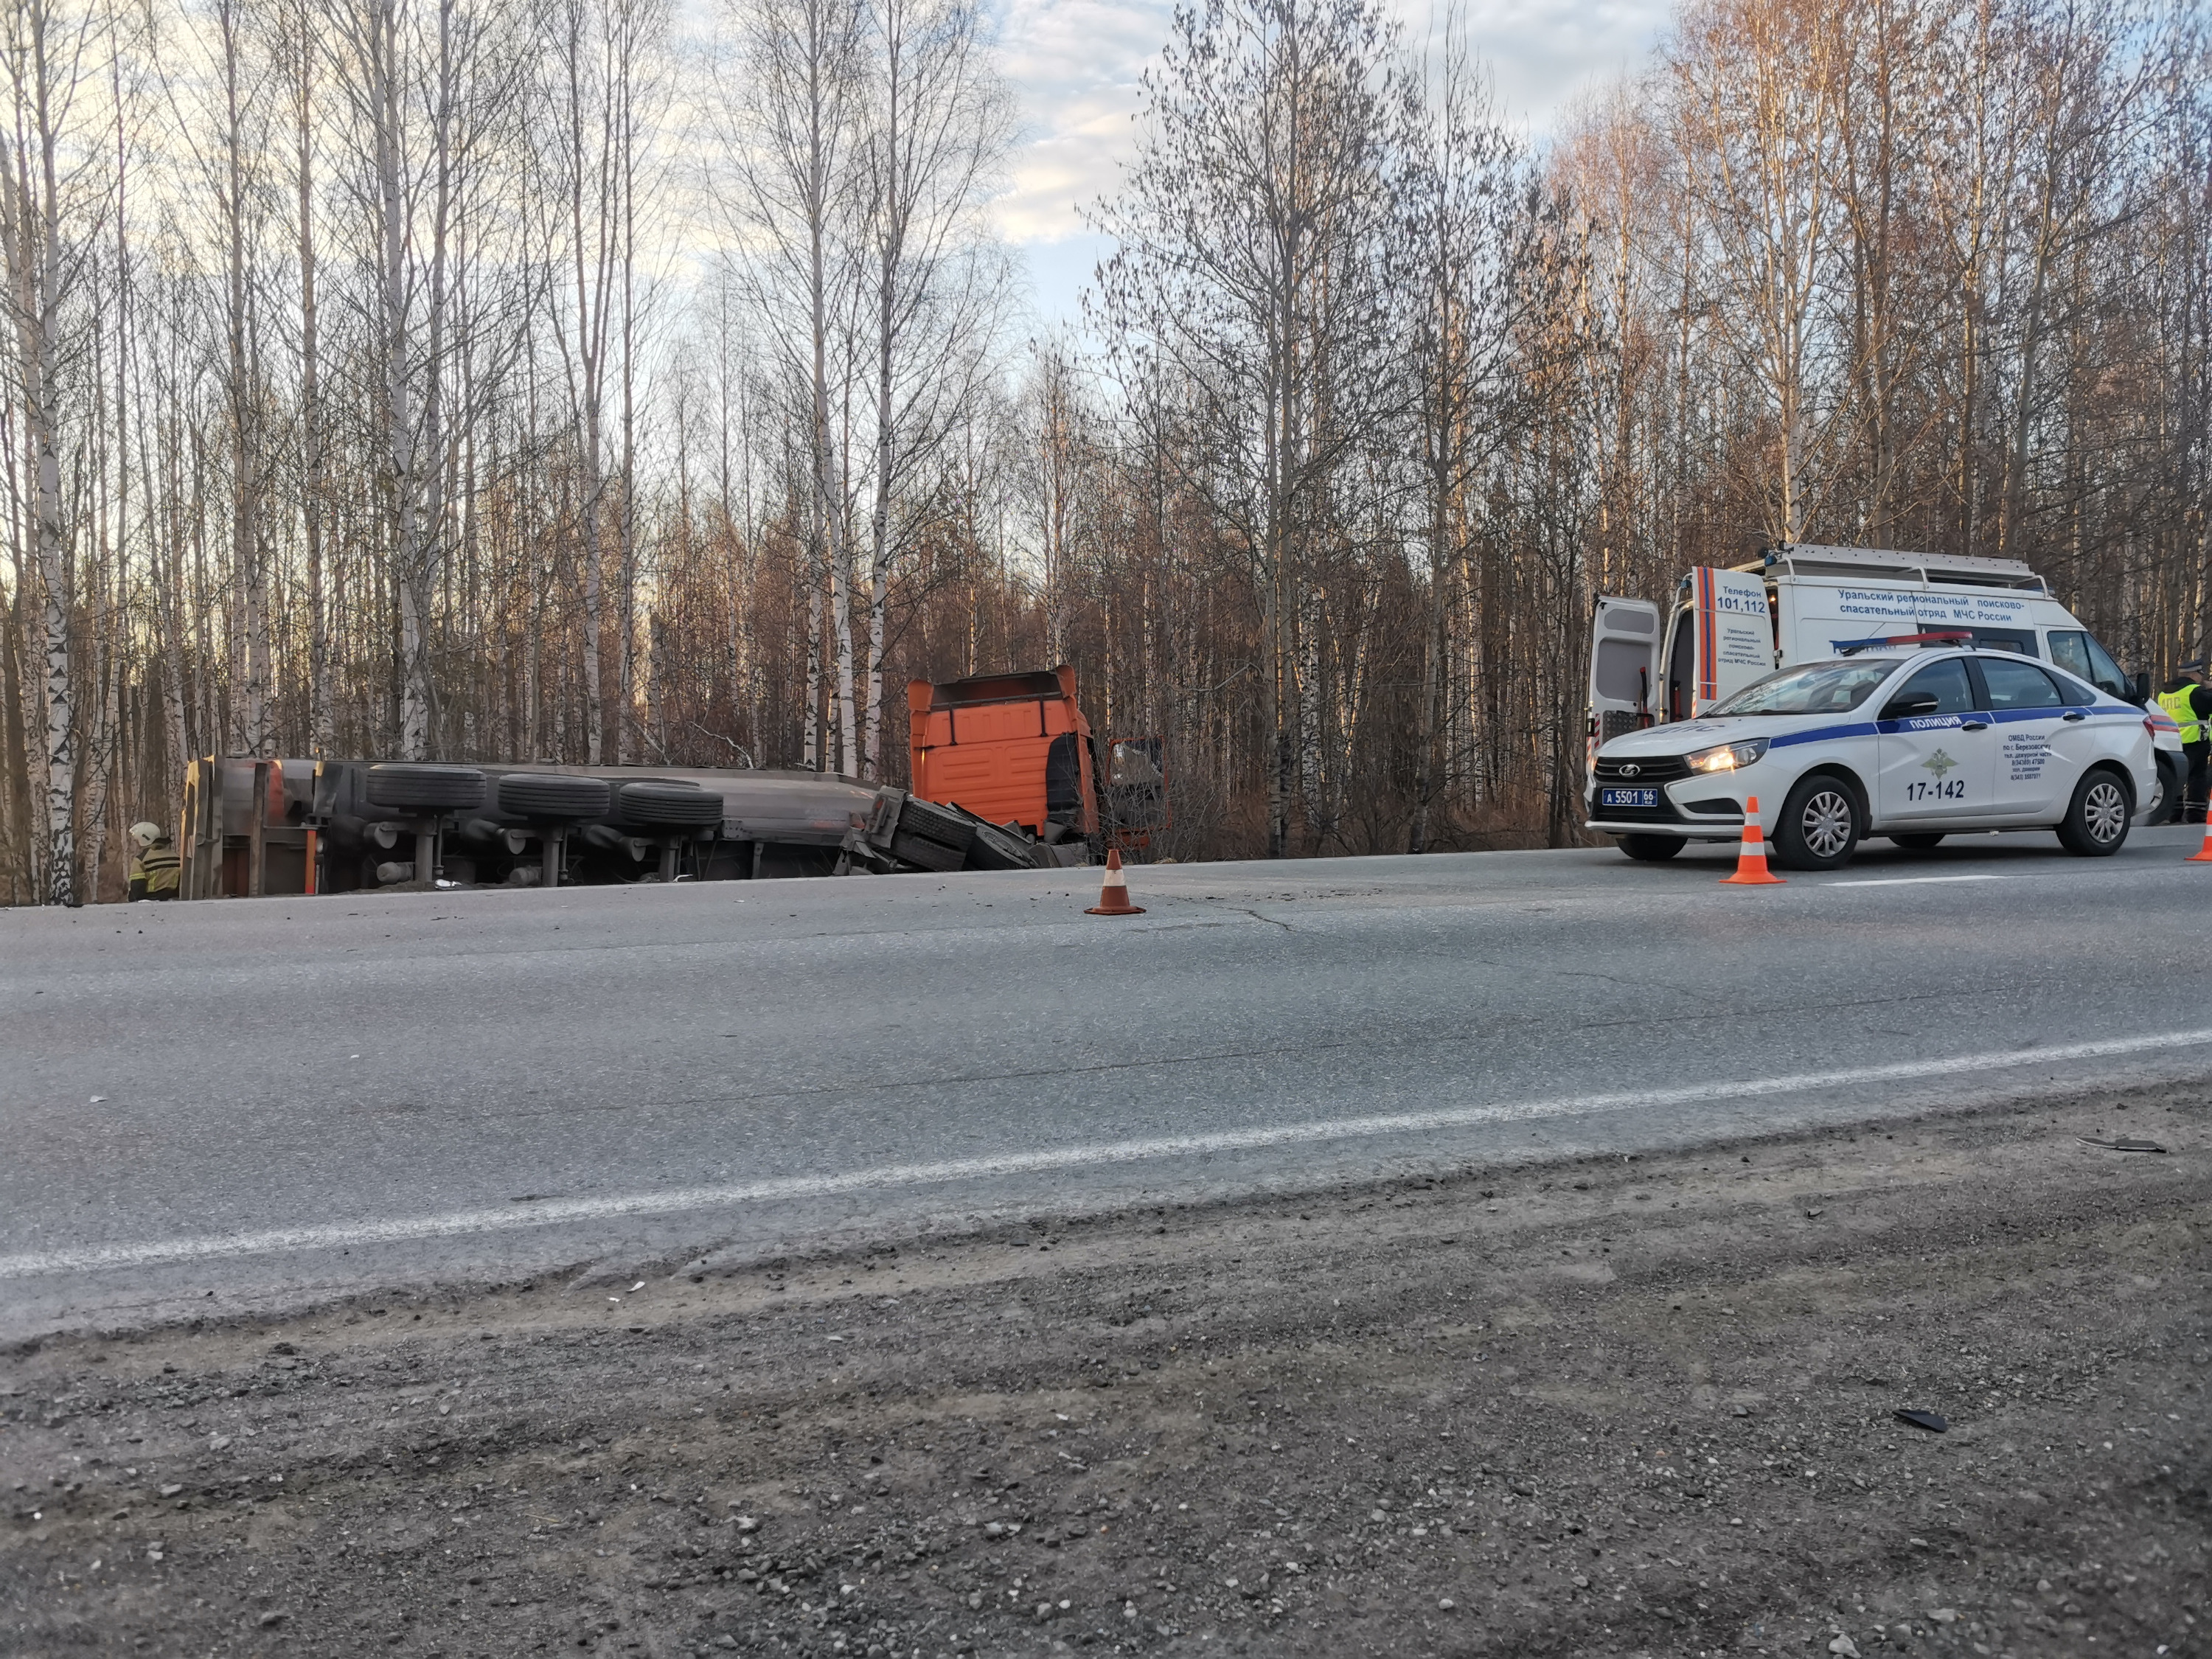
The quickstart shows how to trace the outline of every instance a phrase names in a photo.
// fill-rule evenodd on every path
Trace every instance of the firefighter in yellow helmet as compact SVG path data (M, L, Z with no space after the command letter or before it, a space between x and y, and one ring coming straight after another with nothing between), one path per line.
M133 825L129 833L136 850L129 868L129 899L133 900L174 900L179 895L181 862L168 833L152 822L141 822Z
M2208 771L2212 771L2212 682L2206 660L2184 665L2179 676L2157 700L2179 727L2184 753L2187 762L2181 821L2189 823L2205 823L2208 806Z

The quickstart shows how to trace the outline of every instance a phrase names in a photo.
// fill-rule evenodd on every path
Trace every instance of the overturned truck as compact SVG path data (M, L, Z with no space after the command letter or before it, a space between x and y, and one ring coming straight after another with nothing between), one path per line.
M183 898L330 893L435 884L514 887L769 878L875 872L1075 867L1111 844L1134 854L1168 818L1158 738L1113 742L1103 781L1090 729L1077 702L1073 669L910 685L914 793L811 771L208 757L188 769L179 848Z
M483 765L332 760L207 757L188 769L180 848L182 898L299 895L428 884L526 886L775 878L872 872L1062 867L1089 861L1087 842L1046 842L1016 824L994 824L969 811L817 772Z

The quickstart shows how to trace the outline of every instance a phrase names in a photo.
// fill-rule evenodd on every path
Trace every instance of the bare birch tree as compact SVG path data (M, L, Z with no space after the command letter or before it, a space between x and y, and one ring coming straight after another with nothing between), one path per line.
M826 769L855 764L854 681L851 619L850 464L833 410L846 397L852 366L858 269L853 234L866 16L856 0L743 0L738 20L741 50L723 69L721 121L732 165L719 198L744 240L736 272L760 309L802 428L809 557L807 740L803 764ZM836 655L830 698L837 710L836 755L819 726L823 662L822 601L826 594Z
M343 85L361 140L349 182L362 217L360 252L374 280L364 301L376 375L380 484L395 617L396 747L408 759L430 755L437 713L432 636L448 537L447 480L454 459L483 403L497 394L524 337L516 323L534 283L534 272L495 260L496 209L509 198L527 44L514 30L518 16L495 0L330 0ZM465 378L458 368L480 349L487 354Z
M82 340L71 310L88 271L100 202L96 163L103 147L81 129L90 121L86 89L97 87L106 37L100 13L40 0L13 0L0 17L0 71L5 74L9 118L0 149L0 252L7 273L10 398L22 421L17 437L28 478L27 509L10 519L34 550L30 562L41 600L40 711L43 717L43 889L47 903L78 902L76 836L77 728L72 668L72 515L64 482L69 397L82 365Z
M626 757L631 653L628 631L635 574L632 532L636 482L631 470L636 343L636 226L641 171L652 167L652 130L665 90L658 64L668 20L664 0L559 0L549 15L556 45L544 67L542 212L544 244L558 253L559 281L548 288L548 313L567 381L580 482L576 514L583 604L585 711L589 758ZM610 421L617 426L620 460L615 503L618 629L617 678L625 702L611 723L605 688Z
M1800 540L1814 510L1832 408L1820 402L1827 337L1820 313L1837 235L1832 156L1837 119L1831 35L1813 26L1814 14L1793 0L1718 0L1693 13L1669 66L1684 161L1684 187L1702 216L1706 234L1694 248L1699 290L1711 303L1717 326L1765 400L1775 430L1770 464L1763 469L1771 504L1764 530L1776 541Z
M866 47L857 186L870 356L872 441L861 777L878 776L882 757L883 673L890 590L896 565L931 507L921 478L998 365L991 349L1011 276L981 216L1011 138L1009 101L990 64L975 0L875 0Z
M1300 642L1310 572L1333 519L1330 487L1352 447L1375 436L1399 380L1389 369L1381 265L1393 208L1389 177L1413 90L1397 59L1395 27L1370 0L1217 0L1177 14L1175 40L1147 81L1147 129L1119 197L1097 219L1121 246L1102 273L1104 318L1139 378L1155 356L1199 399L1208 445L1225 465L1190 476L1255 562L1263 638L1262 716L1273 750L1265 766L1268 855L1289 853L1292 799L1317 733L1301 707Z
M1407 365L1416 448L1428 602L1422 632L1410 853L1425 851L1431 807L1449 785L1458 757L1449 753L1449 701L1455 694L1453 635L1477 507L1471 495L1511 425L1526 366L1515 353L1528 337L1516 330L1526 301L1538 225L1520 155L1494 116L1458 11L1449 13L1431 103L1400 181L1395 283L1407 340Z
M319 161L318 141L321 64L314 0L287 0L267 21L268 37L290 127L294 256L296 263L297 471L304 560L303 595L306 640L306 744L310 755L329 755L335 744L331 629L326 563L330 524L329 443L323 381L324 324L320 308L322 276L318 232Z

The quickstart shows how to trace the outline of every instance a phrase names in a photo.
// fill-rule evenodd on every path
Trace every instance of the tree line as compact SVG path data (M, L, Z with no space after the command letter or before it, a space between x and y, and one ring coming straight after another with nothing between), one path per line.
M1680 571L1789 540L1859 543L2027 559L2129 664L2165 673L2208 644L2208 337L2212 331L2212 76L2198 9L2163 0L1690 0L1651 57L1535 146L1501 120L1464 15L1413 41L1376 0L1207 0L1182 8L1146 79L1137 152L1089 220L1110 244L1077 325L1034 326L992 216L1018 131L978 0L732 0L698 21L654 0L0 0L1 425L7 550L0 647L0 882L10 903L115 896L131 821L174 819L185 761L208 753L817 768L895 783L905 775L904 680L1075 663L1095 727L1164 738L1176 817L1158 849L1186 857L1437 849L1571 839L1579 801L1584 635L1596 592L1667 597Z

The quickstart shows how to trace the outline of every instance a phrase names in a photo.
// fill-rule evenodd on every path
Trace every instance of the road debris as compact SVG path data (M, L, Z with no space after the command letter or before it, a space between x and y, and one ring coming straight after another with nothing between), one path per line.
M2168 1150L2163 1146L2150 1140L2130 1137L2105 1138L2082 1134L2076 1139L2083 1145L2118 1152L2163 1154Z

